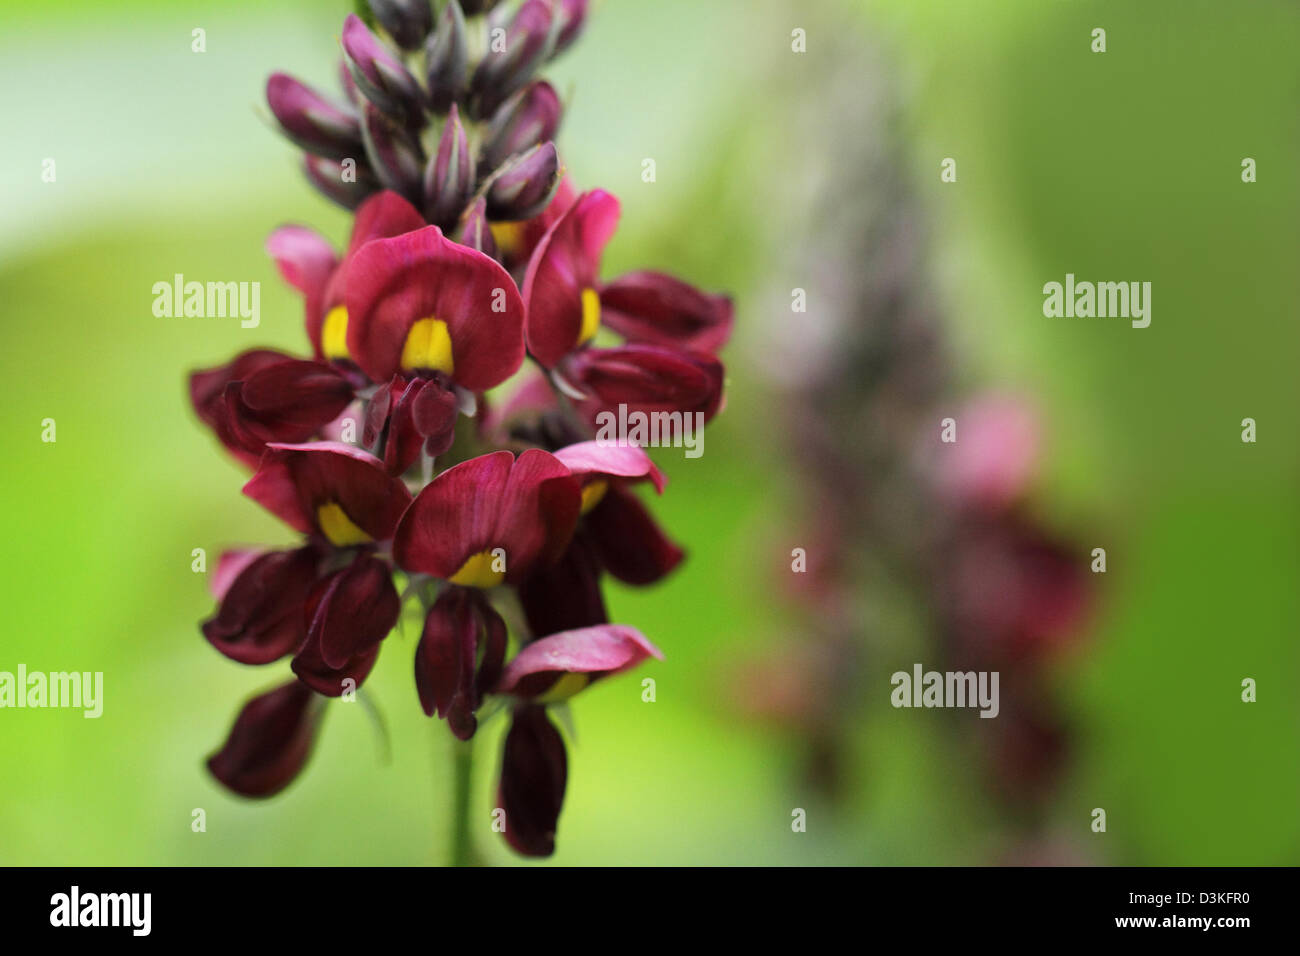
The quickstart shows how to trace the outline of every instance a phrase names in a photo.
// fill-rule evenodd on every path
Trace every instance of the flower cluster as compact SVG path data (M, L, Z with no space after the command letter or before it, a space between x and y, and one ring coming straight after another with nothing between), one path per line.
M889 673L922 661L927 668L1000 674L998 719L951 722L946 726L976 753L993 801L1026 845L1052 848L1045 805L1065 777L1076 738L1059 695L1058 669L1087 642L1088 624L1103 596L1086 550L1071 530L1051 525L1039 484L1043 441L1035 403L1019 395L967 391L977 372L953 331L959 321L979 321L978 304L949 316L936 307L925 209L890 130L899 126L901 96L876 51L863 52L856 38L833 38L817 82L825 109L809 112L794 96L771 107L790 117L788 159L820 186L818 201L775 212L809 240L799 248L796 275L834 277L820 287L817 307L800 316L802 335L789 337L789 314L772 315L765 333L769 377L776 387L799 490L788 544L799 546L800 564L779 566L801 627L722 680L734 688L736 709L747 720L762 719L798 735L802 760L799 782L829 801L843 800L862 770L857 735L865 720L863 686L889 688ZM837 150L810 154L799 145L836 137ZM851 113L857 120L850 131L838 119ZM846 180L866 184L862 189L839 189Z
M296 548L227 551L212 577L219 608L201 627L208 641L232 661L259 666L290 657L294 681L247 702L208 768L226 787L248 796L274 795L295 778L308 758L324 703L359 688L408 603L420 602L424 623L412 665L419 704L463 741L475 734L480 709L491 694L507 703L512 721L505 739L499 794L509 845L530 856L551 854L566 783L566 748L546 708L659 652L639 631L609 621L600 586L605 574L636 586L658 582L683 559L683 551L661 531L634 488L643 483L662 493L666 479L635 444L592 440L594 416L610 408L715 414L722 404L723 368L716 354L731 332L732 303L657 272L637 272L603 283L599 260L618 223L619 201L599 189L577 195L564 177L552 139L560 119L559 98L535 71L570 45L585 23L586 0L531 0L515 5L449 0L436 23L426 0L372 0L374 29L353 14L342 30L344 100L338 103L283 73L268 81L267 101L285 133L306 151L306 174L324 193L355 211L350 239L341 253L317 233L295 224L274 231L267 246L283 277L303 294L310 358L259 348L190 378L193 408L231 454L254 471L243 492L302 536ZM489 401L487 392L511 382L505 402Z

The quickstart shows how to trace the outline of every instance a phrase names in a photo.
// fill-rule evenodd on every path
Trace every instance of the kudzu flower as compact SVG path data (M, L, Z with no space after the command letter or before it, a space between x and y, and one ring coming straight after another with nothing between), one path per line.
M189 378L195 414L253 474L242 490L301 536L296 547L227 550L212 574L217 608L201 630L217 651L243 666L287 661L294 679L246 702L208 769L225 787L245 796L271 796L290 784L307 764L327 699L360 691L406 604L418 604L422 624L413 655L413 700L463 741L473 737L489 697L508 715L499 792L508 845L529 856L552 853L567 780L566 744L547 711L598 681L664 655L634 627L609 621L601 588L606 575L639 587L662 580L685 554L657 524L635 486L664 491L666 479L640 446L594 438L594 415L613 406L713 416L722 407L723 367L716 354L731 333L732 303L659 272L637 272L602 284L598 261L618 217L618 200L598 189L579 196L566 179L554 139L562 118L559 97L536 72L582 32L586 0L529 0L509 8L487 0L449 0L437 18L424 0L372 0L375 28L350 15L342 29L341 103L282 73L266 84L270 111L304 158L309 177L325 194L355 213L345 249L303 225L274 230L266 246L282 277L303 296L307 358L256 348ZM505 46L472 51L469 38L504 30ZM606 329L624 342L596 347L603 312ZM502 402L492 392L509 382L513 390Z

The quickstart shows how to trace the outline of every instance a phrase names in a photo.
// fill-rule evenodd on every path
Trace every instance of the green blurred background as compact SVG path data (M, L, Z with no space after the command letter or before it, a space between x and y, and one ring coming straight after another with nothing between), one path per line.
M729 356L729 408L709 430L703 459L658 455L673 481L657 511L692 557L663 587L612 595L613 618L639 626L668 656L643 672L658 682L658 702L643 705L636 677L608 680L580 697L556 863L979 863L995 859L1007 836L942 714L889 708L889 660L872 672L851 727L850 800L821 808L799 782L799 738L748 722L731 708L735 663L771 643L797 639L800 623L773 593L772 570L793 545L788 520L802 495L774 422L780 400L761 374L759 324L789 320L789 288L816 285L790 269L803 238L797 163L834 153L838 139L790 143L797 117L828 108L820 81L859 39L901 97L897 137L931 225L933 286L973 384L1030 390L1050 422L1043 510L1110 557L1105 602L1087 646L1056 673L1082 747L1050 812L1071 859L1120 864L1300 863L1297 607L1297 190L1300 12L1293 3L877 0L608 0L597 7L584 39L547 74L571 103L559 143L574 180L621 196L623 223L606 259L606 274L652 266L737 295L739 323ZM191 416L184 374L259 344L301 350L301 306L261 251L266 233L284 221L309 222L342 242L347 220L300 180L294 151L271 130L260 89L275 68L331 89L345 0L245 0L0 3L0 280L5 458L0 494L7 508L0 669L104 671L105 711L98 721L74 711L0 710L0 864L429 864L446 857L450 735L420 713L411 683L414 630L392 636L367 687L389 722L392 760L385 764L364 708L335 704L303 779L270 803L245 803L219 790L202 769L244 698L277 682L288 667L253 671L220 658L196 630L211 608L205 576L190 572L192 548L291 540L285 528L237 493L244 476ZM1152 280L1153 325L1044 319L1040 286L1070 271L1082 278ZM150 287L178 272L195 279L262 281L262 328L244 331L234 319L155 319ZM501 719L480 733L475 784L479 850L492 863L517 861L489 829ZM941 158L957 158L958 183L939 183ZM1108 833L1089 832L1091 808L1107 808ZM1242 677L1259 681L1258 703L1239 702ZM1260 423L1257 445L1238 440L1245 416ZM1089 32L1105 27L1109 52L1091 54ZM862 132L853 114L831 117L828 128ZM808 833L790 831L793 807L808 809ZM1241 183L1240 161L1257 159L1258 183ZM793 28L808 30L808 53L790 52ZM40 441L42 419L57 420L57 443ZM193 28L206 30L207 53L190 52ZM657 160L657 182L640 181L644 157ZM192 809L206 810L207 832L191 832ZM56 159L57 182L41 182L43 159Z

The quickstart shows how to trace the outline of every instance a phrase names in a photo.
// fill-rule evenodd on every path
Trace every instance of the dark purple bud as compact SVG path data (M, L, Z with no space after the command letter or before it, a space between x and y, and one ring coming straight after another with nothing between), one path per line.
M351 73L346 57L341 57L338 64L340 87L349 103L359 107L362 99Z
M422 44L432 28L432 12L429 0L369 0L369 5L379 23L404 50L416 50Z
M466 16L475 16L487 12L496 6L499 0L461 0L460 4Z
M392 120L372 104L366 103L362 119L362 131L366 154L376 177L382 186L398 193L416 205L420 205L422 180L426 158L418 139L405 128Z
M511 221L529 219L542 211L552 198L561 178L558 154L553 143L547 141L510 161L495 174L487 193L487 211L490 219Z
M450 105L464 95L468 88L468 53L465 23L460 4L455 0L450 0L440 19L437 31L430 37L426 51L426 74L430 106L436 113L446 112Z
M488 170L496 169L513 156L554 138L561 118L561 104L553 87L545 81L536 81L504 103L493 116L487 128L482 158L483 167Z
M552 57L557 56L571 46L581 33L585 25L589 5L588 0L555 0L555 17L557 24L557 35Z
M554 852L555 835L567 781L567 761L563 739L548 719L544 707L529 705L516 709L504 746L498 799L505 812L506 821L505 836L508 843L519 853L531 856L547 856Z
M495 112L508 97L526 84L552 51L553 10L550 0L527 0L502 32L495 27L490 31L488 50L476 70L472 84L477 103L479 116L488 116Z
M303 149L315 154L334 159L357 155L361 148L361 135L359 119L355 111L337 106L312 88L286 74L277 72L271 75L266 86L267 103L286 136Z
M423 94L414 78L406 68L365 25L355 14L350 14L345 21L342 36L344 56L356 85L364 97L388 115L416 129L424 124Z
M310 155L304 157L304 170L309 180L323 195L347 209L354 210L367 198L382 188L363 159L346 158L338 161Z
M475 177L466 134L460 120L458 108L452 103L436 154L425 170L424 179L425 214L429 222L447 231L455 224L473 193Z
M298 775L309 757L322 712L321 701L310 689L296 680L249 701L241 710L222 749L208 759L207 766L213 776L230 790L247 797L268 797L280 792Z
M487 220L486 210L487 206L485 198L479 197L466 209L459 223L456 241L463 245L473 248L495 259L499 253Z

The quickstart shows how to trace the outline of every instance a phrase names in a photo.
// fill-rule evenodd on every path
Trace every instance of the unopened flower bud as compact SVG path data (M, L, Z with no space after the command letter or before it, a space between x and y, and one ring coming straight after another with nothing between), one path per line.
M481 197L473 202L465 211L458 226L456 240L461 244L477 250L495 259L498 255L498 250L487 220L486 211L487 207L486 200Z
M267 103L285 134L297 145L314 154L334 159L358 155L361 150L361 135L359 119L354 111L335 105L315 90L286 74L277 72L272 74L268 80L266 90Z
M355 160L345 159L338 161L310 155L304 157L303 165L305 173L313 186L329 199L349 210L355 209L369 196L380 189L380 185L362 158Z
M555 0L555 16L558 30L552 57L557 56L568 48L578 37L584 28L588 11L588 0Z
M461 0L460 4L466 16L474 16L485 13L489 11L496 6L499 0Z
M560 181L559 157L553 142L547 142L536 147L510 161L495 174L487 193L488 216L494 220L519 220L531 218L541 212L550 201Z
M541 143L554 139L561 118L561 103L553 87L545 81L537 81L518 93L499 108L489 123L482 159L483 166L490 170L499 167L513 155L523 152Z
M476 70L472 84L480 117L489 116L511 95L527 83L552 51L551 31L553 20L553 10L550 0L527 0L511 20L507 28L501 49L495 50L490 47Z
M423 125L423 94L414 78L406 68L365 25L355 14L350 14L345 21L342 36L342 44L345 58L353 78L364 97L388 115L413 127Z
M446 112L452 103L463 96L468 87L468 55L465 20L459 3L455 0L450 0L440 19L437 30L429 39L426 51L426 72L429 102L432 109L439 113Z
M409 131L392 120L372 104L367 103L363 109L362 132L367 157L374 172L381 185L398 193L417 204L421 196L421 186L425 163L425 158L419 142Z
M369 0L369 5L379 23L403 49L410 50L418 49L432 29L432 11L428 0Z
M475 178L465 131L460 121L458 108L452 104L435 156L426 168L424 179L425 214L429 222L446 229L456 222L473 192Z

